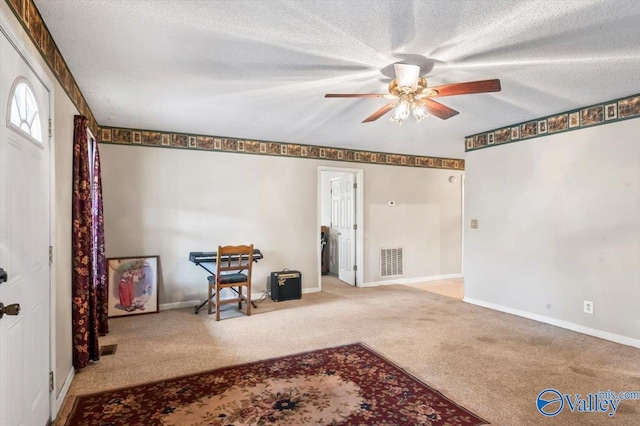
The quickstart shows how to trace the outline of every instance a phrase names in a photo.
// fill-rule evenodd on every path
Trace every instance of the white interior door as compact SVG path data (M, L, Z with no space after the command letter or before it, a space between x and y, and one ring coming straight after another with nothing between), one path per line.
M350 173L336 178L338 191L337 222L338 259L339 265L338 272L339 279L351 285L355 285L355 237L354 220L355 208L354 185L354 175Z
M0 320L0 425L45 425L50 417L49 377L50 365L50 268L48 258L50 227L50 212L49 197L50 191L48 122L49 118L49 94L47 90L4 34L0 31L0 267L7 272L7 281L0 284L0 300L4 305L19 304L21 308L17 315L4 315ZM19 94L27 99L24 105L17 101L15 111L12 102L14 89L24 83L31 91L31 98L26 90ZM22 121L12 125L11 118L17 112ZM35 118L34 107L38 112L38 119Z
M339 256L339 232L337 227L339 222L339 182L337 178L333 178L330 180L331 184L331 223L329 239L329 252L330 270L333 275L339 270L339 264L338 260Z

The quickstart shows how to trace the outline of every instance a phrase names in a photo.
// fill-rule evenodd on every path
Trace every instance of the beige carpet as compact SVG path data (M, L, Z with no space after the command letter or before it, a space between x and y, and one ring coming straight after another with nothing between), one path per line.
M467 304L458 300L407 286L393 285L370 288L354 288L328 277L323 280L323 292L304 295L302 299L276 303L269 299L261 302L250 317L225 310L223 317L233 317L217 322L205 312L195 315L192 308L110 320L111 334L100 339L101 344L118 344L117 353L109 356L77 373L62 411L63 416L73 395L87 393L188 374L209 369L360 341L364 343L470 410L496 424L635 425L640 417L640 401L622 401L614 418L592 413L571 413L567 408L555 418L548 419L539 414L535 405L537 395L546 388L554 388L564 393L594 393L600 391L640 391L640 350L514 316Z

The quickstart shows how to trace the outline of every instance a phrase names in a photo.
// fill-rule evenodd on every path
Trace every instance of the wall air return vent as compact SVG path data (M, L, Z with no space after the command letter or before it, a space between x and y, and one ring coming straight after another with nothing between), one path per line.
M380 249L380 277L389 277L400 276L404 274L403 248L400 247L396 248L384 248Z

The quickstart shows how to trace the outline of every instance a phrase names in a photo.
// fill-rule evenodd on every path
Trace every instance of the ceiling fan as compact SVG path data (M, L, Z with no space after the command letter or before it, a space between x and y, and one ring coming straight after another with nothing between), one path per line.
M459 112L431 99L432 98L477 93L496 92L501 90L499 79L447 84L428 88L426 79L419 76L420 66L398 63L394 65L396 78L389 83L388 94L326 94L325 98L347 98L368 97L394 99L365 119L363 123L373 122L396 107L391 119L393 123L401 124L411 113L418 122L425 118L428 113L445 120L459 114Z

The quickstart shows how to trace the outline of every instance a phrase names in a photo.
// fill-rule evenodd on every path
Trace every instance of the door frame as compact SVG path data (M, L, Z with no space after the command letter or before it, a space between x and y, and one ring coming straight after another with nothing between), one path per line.
M350 173L354 175L354 180L357 184L357 189L355 195L355 224L357 224L357 229L355 233L355 263L357 267L355 278L355 287L361 287L364 282L364 258L363 254L364 248L364 240L363 236L364 232L364 188L363 169L328 166L318 166L317 177L317 200L315 233L319 235L321 224L322 192L322 172L335 172ZM320 244L316 244L317 248L317 255L316 255L318 288L320 292L322 288L321 259L322 254Z
M62 389L58 400L56 393L56 384L59 379L55 373L56 365L56 314L55 310L56 304L56 280L55 243L56 239L55 178L56 174L55 163L55 134L54 129L55 119L55 88L54 83L49 74L51 70L41 65L39 55L35 47L23 29L17 23L18 30L1 7L0 10L0 30L47 90L49 99L49 119L52 124L50 133L45 122L45 139L49 144L49 228L48 233L49 245L54 247L54 261L49 264L49 322L49 371L54 373L54 390L49 392L49 413L51 421L55 419L64 399L66 392ZM0 117L4 122L7 117ZM6 102L4 98L0 102ZM28 43L25 39L29 39Z
M465 230L465 225L466 221L465 212L465 175L464 171L460 174L461 196L461 258L461 267L462 283L463 299L465 294L464 266L464 252Z

